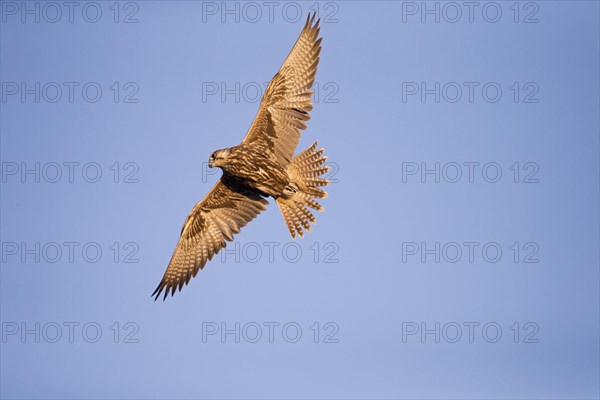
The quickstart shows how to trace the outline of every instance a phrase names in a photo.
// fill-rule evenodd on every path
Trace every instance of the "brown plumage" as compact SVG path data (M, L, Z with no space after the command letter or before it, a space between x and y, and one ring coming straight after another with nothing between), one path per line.
M163 299L181 289L217 253L249 222L265 209L268 202L265 197L271 196L276 200L292 237L303 236L303 230L310 230L310 223L315 223L315 219L308 207L322 211L322 207L314 198L326 198L328 194L318 187L329 185L328 180L319 177L329 169L324 164L327 158L323 154L323 149L317 150L317 142L294 157L294 153L302 131L306 128L312 106L311 96L321 48L319 23L314 14L309 16L297 41L277 74L273 77L263 97L257 114L241 145L213 152L209 160L209 166L223 169L222 178L205 197L196 204L184 223L179 241L162 280L152 295L157 299L164 290Z

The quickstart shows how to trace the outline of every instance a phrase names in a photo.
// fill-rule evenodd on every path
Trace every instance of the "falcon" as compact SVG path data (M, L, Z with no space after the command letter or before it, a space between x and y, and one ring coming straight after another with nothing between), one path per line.
M208 161L210 167L222 168L222 177L205 197L195 205L183 225L178 243L162 279L152 295L157 300L164 291L163 301L189 282L238 232L266 208L268 196L275 199L292 238L303 235L303 230L309 231L316 218L308 208L320 211L324 210L316 199L327 198L327 193L320 188L331 183L321 176L328 171L322 149L317 149L317 142L298 154L294 156L301 132L306 126L312 106L311 96L321 48L319 20L315 21L316 13L309 16L295 44L280 69L270 82L263 96L256 116L241 144L232 147L214 151Z

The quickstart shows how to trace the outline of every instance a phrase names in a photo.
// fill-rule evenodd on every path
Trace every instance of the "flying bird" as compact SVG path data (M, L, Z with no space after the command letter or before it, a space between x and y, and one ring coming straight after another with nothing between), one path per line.
M306 126L312 106L311 96L321 48L319 21L309 14L301 34L280 69L270 82L263 96L256 116L241 144L233 147L214 151L209 159L209 166L221 168L223 173L220 179L206 196L194 206L183 225L178 243L162 279L152 295L157 300L164 290L163 302L170 291L172 296L177 289L181 290L205 265L217 253L248 223L266 208L268 196L274 198L281 212L292 238L303 235L303 229L309 231L315 218L309 208L322 211L322 207L315 199L326 198L328 194L320 188L331 183L321 176L328 171L322 149L317 149L317 142L298 154L294 156L301 132Z

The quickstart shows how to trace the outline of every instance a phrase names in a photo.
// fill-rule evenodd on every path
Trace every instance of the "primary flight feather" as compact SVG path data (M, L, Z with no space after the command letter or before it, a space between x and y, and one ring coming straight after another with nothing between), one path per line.
M314 199L328 197L320 187L330 184L328 180L320 177L329 169L324 164L327 158L323 154L324 149L317 149L317 142L297 155L293 156L301 133L310 117L308 112L312 110L312 86L315 79L321 46L319 22L314 14L309 16L297 41L280 69L270 82L264 94L257 114L241 145L213 152L209 159L209 166L222 168L223 174L221 179L205 197L195 205L182 227L180 239L162 279L152 296L156 299L164 292L163 299L181 289L217 253L249 222L265 209L268 202L265 197L273 197L278 205L292 237L303 236L303 229L310 231L310 223L315 223L315 219L308 207L321 211L323 207Z

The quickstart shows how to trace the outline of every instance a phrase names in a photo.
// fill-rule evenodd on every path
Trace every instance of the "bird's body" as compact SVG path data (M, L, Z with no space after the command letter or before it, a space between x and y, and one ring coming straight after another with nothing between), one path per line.
M320 187L330 184L328 180L320 177L329 169L324 164L327 158L323 156L324 149L317 149L317 143L293 156L301 133L306 127L312 105L312 90L321 48L318 23L313 13L308 19L296 43L278 73L274 76L266 90L256 117L241 144L213 152L209 159L209 166L222 168L224 174L213 188L192 210L183 225L180 238L163 278L153 294L158 298L164 290L164 298L181 288L219 251L249 222L265 209L268 197L274 198L280 209L292 238L303 235L303 230L310 231L310 223L315 223L315 219L308 207L322 212L322 207L315 199L328 197Z
M224 179L229 180L256 190L260 192L266 196L270 196L276 199L281 195L286 187L290 183L290 179L284 167L278 162L252 146L241 145L222 150L226 156L218 166L223 169Z

